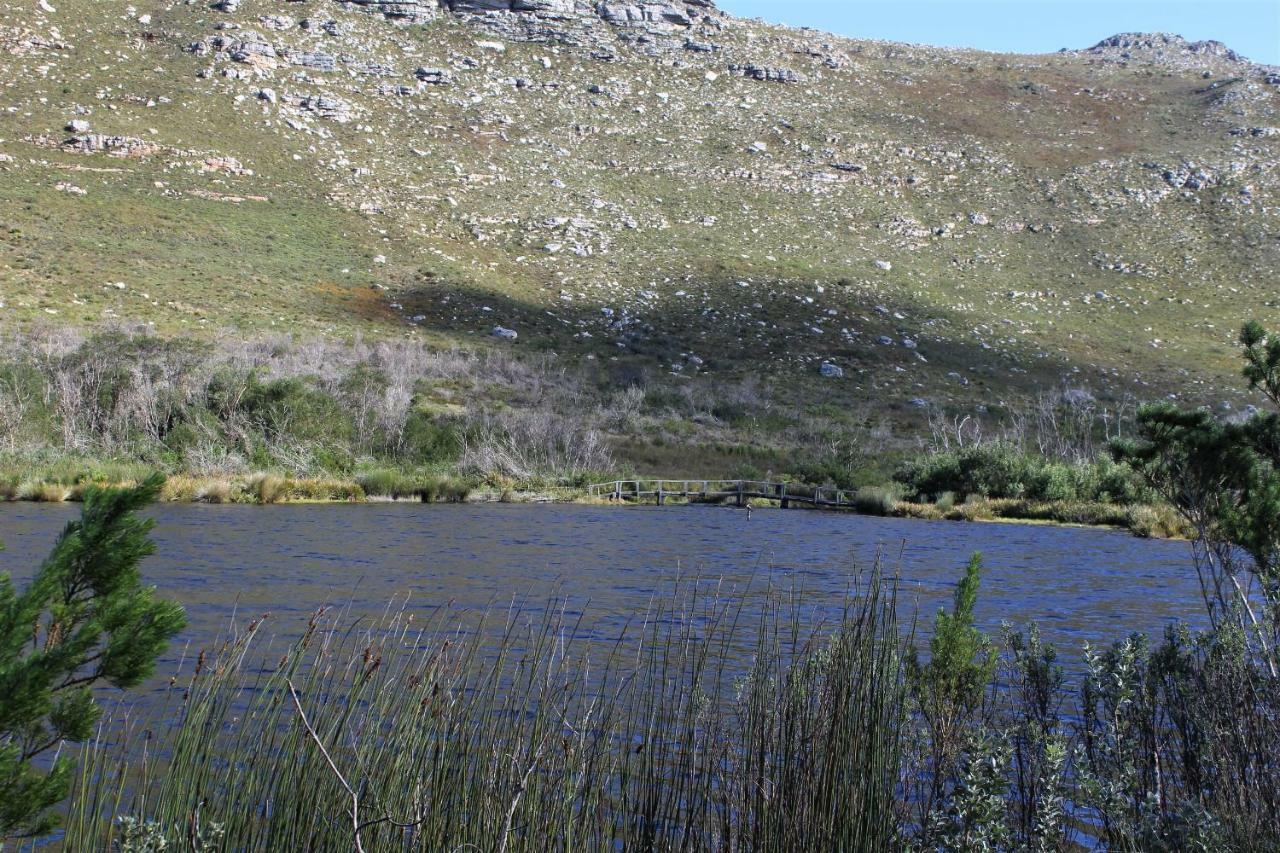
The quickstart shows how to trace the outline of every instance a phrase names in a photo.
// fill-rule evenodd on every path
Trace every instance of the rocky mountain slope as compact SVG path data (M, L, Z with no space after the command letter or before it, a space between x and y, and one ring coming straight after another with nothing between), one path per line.
M1086 49L1041 56L1012 56L849 39L729 17L706 0L623 2L572 0L135 0L2 0L0 13L0 324L145 322L166 333L228 334L275 328L309 334L416 335L428 340L554 352L627 370L767 379L802 402L876 400L905 411L1003 403L1044 388L1082 388L1102 399L1166 395L1222 403L1237 367L1232 342L1242 318L1280 321L1280 69L1256 66L1218 43L1125 33Z

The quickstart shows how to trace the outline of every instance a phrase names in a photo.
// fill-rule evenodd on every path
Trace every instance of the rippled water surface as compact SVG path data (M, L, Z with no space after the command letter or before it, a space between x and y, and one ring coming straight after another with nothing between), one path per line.
M523 597L538 604L557 594L593 616L590 624L604 637L670 589L677 575L720 583L722 589L800 588L814 613L835 612L856 575L882 553L889 572L899 572L904 615L932 612L948 599L970 553L981 550L986 566L978 611L985 628L1036 621L1070 660L1083 641L1109 642L1137 629L1156 633L1171 619L1199 620L1199 595L1185 543L1140 540L1122 532L1037 526L899 520L797 510L745 511L710 507L585 507L581 506L368 504L252 507L185 505L155 507L157 553L144 564L145 579L186 606L191 624L173 652L211 642L235 616L241 621L270 612L273 632L293 636L318 606L348 605L354 616L379 614L393 598L408 596L411 608L474 611ZM0 504L0 567L25 579L78 506Z

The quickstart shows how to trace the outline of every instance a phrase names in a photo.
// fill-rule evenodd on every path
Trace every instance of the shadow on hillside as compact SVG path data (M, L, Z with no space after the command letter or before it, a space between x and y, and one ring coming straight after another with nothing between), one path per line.
M675 287L638 308L634 300L607 302L596 299L549 299L543 304L466 285L425 280L399 296L405 312L421 328L480 343L597 360L617 385L629 384L631 377L654 372L737 380L749 377L774 381L801 402L831 402L873 398L888 408L917 409L916 400L928 400L932 407L995 405L1061 387L1075 366L1062 356L1046 354L1021 341L1009 346L993 340L986 348L967 334L976 319L961 318L902 299L879 298L873 303L847 293L816 295L812 303L796 297L799 288L789 285L757 285L747 290L729 281L684 286L686 296L677 296ZM818 367L827 360L844 370L844 383L821 378ZM498 327L515 331L518 339L510 343L493 334ZM1094 388L1102 400L1107 389ZM1114 388L1117 398L1129 389Z

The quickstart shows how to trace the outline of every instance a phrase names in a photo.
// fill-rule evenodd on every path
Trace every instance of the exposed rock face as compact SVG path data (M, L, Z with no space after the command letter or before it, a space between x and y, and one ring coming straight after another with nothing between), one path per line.
M498 11L545 13L571 13L575 11L575 0L440 0L440 6L458 14L470 13L474 14Z
M298 104L301 109L314 113L323 118L329 119L342 124L349 122L355 116L355 111L350 103L342 99L326 95L315 95L302 98Z
M602 21L615 27L670 31L690 28L701 18L716 13L713 0L683 0L627 2L584 0L335 0L340 3L360 6L390 18L414 22L429 20L442 12L483 18L486 23L508 38L529 41L577 41L571 30L587 28Z
M371 11L380 13L390 19L411 22L419 22L432 19L437 15L441 4L435 0L338 0L336 2L363 7Z
M289 55L289 61L293 64L320 71L331 72L336 70L337 64L335 58L327 54L316 52L300 52Z
M452 76L447 69L432 67L420 67L415 70L415 75L416 79L425 84L434 85L448 85L452 80Z
M642 27L653 25L668 27L690 27L698 14L683 3L619 3L603 2L598 7L598 12L604 20L616 26L638 26Z
M612 24L620 26L641 26L650 25L688 27L698 17L715 8L709 0L671 0L667 2L614 2L610 0L597 3L584 0L439 0L440 7L457 14L479 14L502 12L581 16L586 17L597 16Z
M62 147L88 153L100 152L119 157L142 157L157 152L158 146L137 137L101 134L84 134L67 139Z
M1130 33L1117 34L1103 40L1081 53L1121 62L1147 62L1162 66L1184 70L1209 66L1233 66L1247 63L1247 59L1218 41L1210 40L1192 42L1176 34L1162 33Z
M1241 61L1242 57L1221 42L1213 40L1190 42L1177 34L1159 33L1120 33L1103 40L1091 48L1090 52L1101 52L1107 49L1120 49L1130 51L1168 51L1210 55L1234 61Z
M771 82L788 83L802 82L802 77L792 69L774 67L760 66L752 64L730 66L730 72L756 80Z

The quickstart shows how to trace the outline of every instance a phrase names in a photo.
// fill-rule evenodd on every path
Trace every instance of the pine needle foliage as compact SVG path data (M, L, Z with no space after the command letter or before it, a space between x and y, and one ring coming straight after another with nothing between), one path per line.
M138 564L154 550L148 534L154 522L135 513L155 498L164 480L156 474L131 489L88 489L81 517L66 526L49 555L25 590L18 591L8 573L0 574L0 838L34 836L49 832L58 820L51 810L69 791L74 762L59 746L88 740L102 712L93 689L102 684L121 689L133 688L153 673L157 657L186 622L180 605L157 598L154 588L143 586ZM57 748L57 755L49 761L47 753Z
M1244 324L1239 338L1245 361L1243 374L1252 389L1260 390L1276 411L1256 410L1243 419L1220 419L1206 409L1186 410L1165 402L1144 407L1138 414L1138 440L1116 444L1116 456L1136 468L1161 495L1184 516L1196 532L1196 564L1211 620L1244 629L1274 678L1280 678L1280 335L1268 334L1257 322Z

